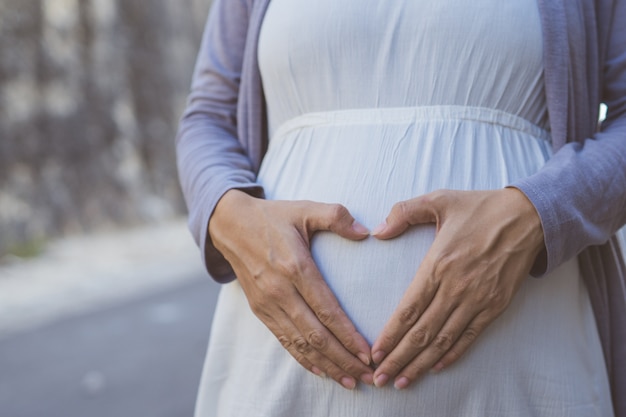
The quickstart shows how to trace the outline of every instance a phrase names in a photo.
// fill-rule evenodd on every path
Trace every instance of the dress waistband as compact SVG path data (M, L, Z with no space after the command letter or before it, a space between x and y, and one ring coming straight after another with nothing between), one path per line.
M496 125L520 131L551 143L551 136L548 131L519 116L499 110L481 107L443 105L445 106L438 106L375 108L352 109L322 112L313 112L300 115L286 121L277 128L273 135L274 138L280 138L295 130L318 127L337 125L400 124L424 121L444 121L459 120L474 121Z

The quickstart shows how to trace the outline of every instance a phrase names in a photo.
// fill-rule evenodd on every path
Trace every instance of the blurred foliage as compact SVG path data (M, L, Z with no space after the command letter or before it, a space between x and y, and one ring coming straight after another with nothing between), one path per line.
M34 239L32 240L15 244L11 244L8 246L7 253L9 256L16 257L22 259L26 259L33 258L41 254L44 250L47 242L43 239Z

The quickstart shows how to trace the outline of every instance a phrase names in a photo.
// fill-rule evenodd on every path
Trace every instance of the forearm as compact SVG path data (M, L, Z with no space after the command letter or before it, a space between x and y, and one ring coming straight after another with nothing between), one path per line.
M177 145L177 156L180 181L189 212L189 228L202 253L207 269L213 278L220 282L226 282L234 279L231 268L214 246L207 231L209 220L222 196L230 189L245 189L247 193L262 198L263 190L255 181L255 177L248 160L232 137L207 121L188 121L191 126L186 132L185 127L187 122L183 121Z
M250 5L248 0L217 0L213 5L203 38L193 78L192 86L187 107L181 121L176 141L177 159L181 185L189 211L189 227L201 250L209 273L218 281L225 282L234 279L231 268L221 255L214 247L207 232L210 217L223 194L233 188L246 189L251 195L262 196L262 190L255 182L256 175L248 157L239 140L237 133L237 108L239 97L239 89Z
M556 153L543 169L533 176L514 182L511 186L520 189L534 205L541 219L545 240L546 252L538 258L532 274L541 275L552 270L563 262L575 256L588 246L605 243L626 221L626 121L617 121L605 131L597 134L594 139L590 139L581 144L568 144Z

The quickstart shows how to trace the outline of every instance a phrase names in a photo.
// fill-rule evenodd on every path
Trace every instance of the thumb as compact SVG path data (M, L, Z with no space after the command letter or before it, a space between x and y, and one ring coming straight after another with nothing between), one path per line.
M305 219L306 228L310 235L317 231L331 231L342 237L352 240L361 240L369 236L369 230L364 226L355 220L346 207L340 204L331 204L317 203L313 209L309 213Z
M384 240L394 238L405 232L410 226L427 223L437 223L439 216L439 211L430 193L423 196L408 200L399 202L394 205L391 210L385 221L375 228L371 234L378 239Z

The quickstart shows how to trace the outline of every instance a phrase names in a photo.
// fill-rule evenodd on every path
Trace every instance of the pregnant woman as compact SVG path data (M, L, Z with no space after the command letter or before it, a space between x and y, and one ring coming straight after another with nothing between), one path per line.
M189 102L177 141L181 179L190 211L190 224L213 277L226 284L221 289L196 408L196 416L338 416L624 416L625 402L617 395L624 386L624 265L613 235L626 221L626 29L612 23L626 19L625 2L555 1L365 0L216 0L206 29ZM609 112L602 133L595 133L599 100L607 101ZM575 101L584 93L591 98L582 105Z

